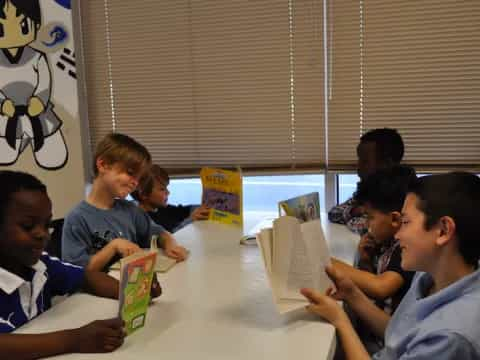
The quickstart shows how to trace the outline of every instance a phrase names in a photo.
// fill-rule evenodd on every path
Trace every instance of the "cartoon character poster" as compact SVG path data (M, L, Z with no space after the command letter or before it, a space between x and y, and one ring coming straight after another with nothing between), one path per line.
M80 198L83 194L85 174L84 168L83 145L79 115L79 106L72 11L73 0L0 0L0 168L8 168L25 171L34 174L46 183L54 199L59 183L73 185L78 181L76 193Z
M58 7L57 11L64 9L70 17L70 1L10 0L0 0L0 165L13 165L24 151L31 148L36 164L45 169L57 169L63 167L68 159L68 147L62 132L62 120L55 110L55 102L63 99L53 99L53 88L62 86L61 81L53 70L58 66L62 71L67 66L59 60L69 63L72 50L64 47L72 30L62 21L50 21L54 7ZM76 82L75 72L69 71L70 81ZM64 101L62 106L69 106Z

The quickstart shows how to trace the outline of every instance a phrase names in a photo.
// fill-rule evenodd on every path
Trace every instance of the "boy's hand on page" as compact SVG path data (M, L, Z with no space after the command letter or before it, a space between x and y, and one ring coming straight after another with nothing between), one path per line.
M166 244L164 251L167 256L177 260L177 262L179 262L185 260L188 254L188 251L182 246L175 244Z
M152 280L151 290L150 295L152 299L155 298L159 297L162 293L162 289L161 286L158 281L156 273L154 273Z
M193 221L202 220L207 220L209 216L210 210L210 208L205 205L201 205L201 206L195 209L190 216Z
M306 307L307 311L314 313L322 317L322 318L336 326L342 321L349 320L346 314L341 307L335 300L328 296L320 293L312 289L303 288L300 292L309 300L311 304Z
M117 318L102 320L97 320L77 329L72 330L72 340L73 352L82 353L94 353L109 352L113 351L122 345L124 341L125 333L123 329L124 323L121 319Z
M117 238L111 241L112 246L114 246L116 253L120 254L123 258L130 255L141 250L141 248L136 244L126 239L121 238Z
M326 272L328 276L332 281L336 287L331 287L327 290L326 294L331 297L335 300L344 300L348 302L350 300L354 297L356 291L359 291L358 287L354 284L352 280L337 269L331 266L326 266Z

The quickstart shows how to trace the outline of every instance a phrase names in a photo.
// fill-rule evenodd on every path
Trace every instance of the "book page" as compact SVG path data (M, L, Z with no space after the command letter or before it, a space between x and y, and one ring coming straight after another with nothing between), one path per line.
M265 264L268 271L270 274L272 271L272 262L273 232L274 231L270 228L266 229L262 229L258 235L261 239L261 243L262 251L264 258Z
M302 237L304 241L309 260L307 261L311 264L312 278L313 282L311 287L323 293L326 289L332 285L332 283L325 272L325 267L331 263L328 247L322 230L320 220L315 220L304 223L301 225Z
M306 255L306 249L303 243L299 220L293 217L285 216L274 221L273 236L273 256L272 271L278 285L278 293L281 298L290 299L303 299L303 296L299 293L300 287L310 286L312 275L308 259Z

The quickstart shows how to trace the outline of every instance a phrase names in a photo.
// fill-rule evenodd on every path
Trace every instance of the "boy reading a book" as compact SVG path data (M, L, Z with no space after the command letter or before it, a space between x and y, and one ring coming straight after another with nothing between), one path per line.
M397 165L401 162L404 152L404 146L403 141L400 135L395 129L384 128L380 128L369 131L360 138L360 142L357 147L357 155L358 159L357 166L357 173L362 181L379 169L388 168L392 166ZM367 231L367 217L361 206L352 198L341 204L333 207L328 213L328 217L331 222L345 224L352 231L362 235Z
M168 173L158 165L154 164L140 183L136 191L132 193L133 198L138 201L140 207L147 212L152 220L156 223L164 227L167 231L174 232L185 226L193 221L208 219L210 209L204 205L200 206L190 205L186 206L180 205L175 206L168 204L168 197L170 193L168 187L170 180Z
M368 237L363 237L358 247L359 259L359 270L337 259L332 259L332 265L347 276L368 296L375 301L378 307L390 314L394 312L403 297L408 290L414 274L401 268L401 249L394 237L401 224L401 212L408 188L416 179L414 168L399 165L391 168L380 170L359 182L354 198L357 203L365 208L368 218ZM361 322L357 326L360 336L369 352L374 352L382 347L382 339L377 337L366 329Z
M402 252L401 267L409 271L417 271L410 288L392 317L377 308L350 278L332 267L326 269L336 287L336 291L327 291L327 296L306 288L301 290L311 303L307 308L333 324L336 328L347 359L370 359L344 310L335 301L343 299L370 328L385 339L385 347L372 357L377 360L396 359L402 360L451 359L471 360L480 358L480 273L478 269L480 254L480 243L477 238L480 219L478 208L480 201L480 177L467 173L457 172L419 178L409 191L402 209L401 227L396 236Z
M149 168L151 161L150 154L146 148L128 136L116 133L108 135L98 144L94 161L94 170L95 176L92 188L86 200L77 205L66 217L63 229L62 242L62 256L64 260L79 265L86 265L92 269L104 269L121 257L127 256L137 251L141 248L149 248L151 235L159 235L160 246L164 248L166 255L180 261L186 259L186 249L178 245L172 235L162 227L153 223L145 212L132 203L124 199L127 195L135 190L143 173Z
M81 289L98 296L118 298L118 281L101 272L89 271L77 266L69 265L47 255L43 250L49 238L48 226L52 216L52 206L44 185L36 178L28 174L10 171L0 171L0 357L4 359L36 359L65 353L78 352L88 353L113 351L123 343L124 335L122 321L118 319L98 320L79 328L40 334L9 334L51 307L53 296L69 294ZM160 296L160 288L156 282L157 289L152 291L152 297Z

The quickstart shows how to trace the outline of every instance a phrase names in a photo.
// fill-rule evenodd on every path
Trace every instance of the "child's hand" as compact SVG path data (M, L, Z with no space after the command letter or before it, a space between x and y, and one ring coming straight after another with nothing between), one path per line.
M357 217L362 216L365 212L364 207L360 206L353 206L350 211L350 215L353 217Z
M175 244L171 244L173 245L167 245L164 250L165 250L165 254L169 257L176 259L178 263L179 262L185 260L188 254L188 251L182 246Z
M338 270L331 266L326 266L326 272L329 278L331 279L335 286L335 288L331 287L332 288L327 289L327 295L331 297L336 300L343 300L347 301L352 300L357 290L359 291L358 287L353 283L353 281Z
M72 330L72 342L73 352L82 353L94 353L109 352L113 351L122 345L124 341L125 333L123 329L124 323L121 319L117 318L105 320L98 320L90 323L80 328Z
M373 257L377 251L377 246L371 234L367 233L362 236L358 246L358 250L360 258L360 260L365 261L370 261Z
M41 100L37 97L34 96L29 99L27 111L30 116L37 116L42 113L45 109L45 107Z
M339 323L348 319L347 315L336 301L330 297L322 294L312 289L303 288L300 292L309 300L311 304L306 307L307 310L320 316L329 322L336 327Z
M1 113L11 118L14 116L15 112L15 106L12 100L8 99L7 99L3 101L1 108Z
M191 217L193 221L202 220L207 220L209 216L210 210L210 208L205 205L201 205L201 206L195 209L190 216Z
M156 273L154 273L152 281L150 295L152 299L155 298L159 297L162 293L162 289L160 284L159 283L157 278Z
M136 244L126 239L120 238L116 238L110 242L115 249L116 253L120 254L123 258L130 255L141 250L141 248Z

